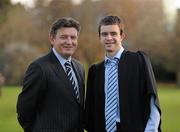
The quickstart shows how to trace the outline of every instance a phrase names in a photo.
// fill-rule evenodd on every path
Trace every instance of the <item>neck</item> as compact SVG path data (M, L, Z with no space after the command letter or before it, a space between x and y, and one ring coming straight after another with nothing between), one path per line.
M64 59L68 60L72 57L71 56L67 56L61 55Z
M117 49L113 52L114 51L110 52L112 51L106 52L106 56L109 58L113 58L118 52L120 49L119 47L118 49Z

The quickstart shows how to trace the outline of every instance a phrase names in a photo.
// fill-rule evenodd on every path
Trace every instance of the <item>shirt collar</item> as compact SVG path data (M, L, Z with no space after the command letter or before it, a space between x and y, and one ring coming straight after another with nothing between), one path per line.
M55 49L56 48L52 48L52 50L55 55L61 64L62 65L63 65L68 61L72 62L71 61L71 57L70 57L67 59L66 59L58 53Z

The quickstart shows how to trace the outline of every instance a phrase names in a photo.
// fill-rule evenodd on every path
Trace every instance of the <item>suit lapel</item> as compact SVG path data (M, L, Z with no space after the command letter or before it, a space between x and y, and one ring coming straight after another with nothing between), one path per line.
M62 66L52 51L50 53L50 59L51 63L50 63L52 68L56 74L59 78L59 79L63 81L67 87L68 89L69 87L69 91L71 91L74 96L74 92L71 84L70 83L68 78Z
M58 77L62 78L60 79L67 83L67 79L66 74L62 66L52 51L51 51L50 55L51 53L51 60L50 58L51 62L52 66L51 66L55 72L58 76Z
M118 75L119 81L120 79L119 85L122 85L120 84L124 82L122 82L124 75L123 71L124 73L124 68L126 68L124 64L125 64L125 55L126 51L124 50L121 55L121 56L118 66ZM120 86L118 87L120 88ZM119 89L119 91L120 91L120 90Z
M105 115L104 117L105 113L104 114L105 110L105 93L104 89L105 77L105 70L104 61L96 65L95 73L97 80L95 85L97 85L96 87L97 89L98 103L97 103L99 106L101 113L100 117L102 117L102 119L100 121L102 122L98 122L102 125L99 125L103 127L101 128L105 128ZM95 92L94 94L96 94Z
M78 66L74 60L72 58L72 63L73 69L74 71L78 82L79 90L80 102L82 102L83 97L83 93L82 95L83 91L83 79L82 81L83 75L82 76L81 72ZM75 99L76 97L75 92L74 94Z
M100 92L99 90L100 94L102 94L102 100L105 100L104 85L105 81L105 73L104 60L101 64L100 62L99 68L97 69L97 73L99 70L99 77L100 75L99 79L101 79L98 81L103 83L99 83L99 86L100 90L99 88ZM104 102L103 103L104 105Z
M127 79L127 72L128 68L127 61L127 52L124 50L121 56L118 68L118 74L119 82L118 80L119 86L119 99L120 97L119 101L120 107L121 123L123 124L126 118L129 119L130 119L128 114L126 114L126 116L124 111L128 111L127 110L128 105L126 104L129 104L129 97L128 99L129 93L128 95L129 91L127 85L128 83L132 83L130 82L128 82Z
M66 84L68 89L69 87L69 90L73 96L76 101L78 102L78 101L75 94L74 89L73 89L71 84L62 66L54 54L52 50L50 53L50 56L51 66L54 71L59 78L60 79L65 83L65 86ZM82 93L82 81L80 77L80 70L79 72L78 67L76 63L75 63L73 59L72 60L72 64L74 68L74 71L76 75L78 83L80 88L79 87L80 95L80 102L83 97Z

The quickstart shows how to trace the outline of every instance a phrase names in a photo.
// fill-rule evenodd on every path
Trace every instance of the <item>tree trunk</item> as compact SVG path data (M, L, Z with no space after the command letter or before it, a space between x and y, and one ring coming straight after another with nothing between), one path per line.
M176 83L177 81L177 86L180 90L180 70L178 70L176 74L177 74L177 78Z
M2 85L0 83L0 98L2 95Z

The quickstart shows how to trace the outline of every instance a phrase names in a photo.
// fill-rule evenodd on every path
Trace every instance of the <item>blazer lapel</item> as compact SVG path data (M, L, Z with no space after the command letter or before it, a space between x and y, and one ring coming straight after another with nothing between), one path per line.
M52 50L50 53L50 58L51 64L50 62L51 66L56 74L65 84L65 86L66 84L68 89L69 87L69 90L73 96L76 101L78 102L77 98L76 97L75 93L69 80L62 66L54 54ZM77 66L74 62L72 58L72 62L75 70L74 70L77 77L78 82L80 86L80 88L82 84L81 82L83 81L80 81L79 73L77 69L79 68ZM83 97L81 97L82 95L81 88L80 89L80 99Z
M52 50L50 53L50 59L51 63L50 63L52 68L56 74L65 84L65 86L66 84L68 88L73 89L70 87L72 87L70 83L69 84L69 80L62 66L54 54Z
M103 102L105 99L104 85L105 81L105 70L104 61L100 63L99 66L99 67L96 72L98 73L99 71L99 82L103 82L101 83L99 83L99 89L100 87L99 91L100 93L99 94L103 95L99 97L102 97ZM104 101L103 104L105 103Z
M82 81L83 75L80 73L82 73L78 66L72 58L72 65L77 79L79 88L79 92L80 102L82 102L83 96L83 79ZM72 93L74 93L74 97L76 98L76 96L74 92Z
M127 55L125 50L124 50L121 56L118 68L118 73L119 83L118 81L119 85L119 95L120 99L119 100L120 108L121 122L123 125L126 118L129 119L130 119L129 115L127 114L125 115L124 111L128 111L127 110L128 105L126 104L129 104L129 100L128 95L129 91L127 85L129 83L131 83L127 81L127 75L126 77L128 68L126 57L127 59Z
M95 73L96 77L94 78L97 78L96 84L94 85L98 85L96 87L97 89L98 103L97 103L99 106L101 113L100 117L102 117L102 118L99 123L100 123L99 125L103 128L105 128L105 116L103 115L105 115L104 111L105 113L104 107L105 109L105 93L104 89L105 77L105 67L104 65L105 61L102 62L98 64L94 66L96 66L95 71L96 75ZM96 94L95 92L94 94Z

